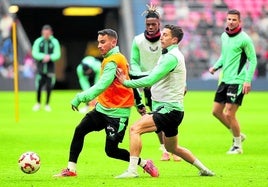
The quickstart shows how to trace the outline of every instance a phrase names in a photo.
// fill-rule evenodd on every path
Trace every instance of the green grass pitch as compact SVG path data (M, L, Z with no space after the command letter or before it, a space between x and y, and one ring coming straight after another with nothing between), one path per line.
M242 132L248 136L243 144L244 154L240 155L225 155L232 142L231 135L211 114L214 92L206 92L188 91L185 100L185 117L179 129L179 144L188 148L207 166L216 173L216 177L199 177L197 169L184 161L178 162L164 162L160 161L159 141L154 133L142 135L143 149L141 154L142 158L152 158L159 170L160 178L152 178L139 168L140 177L133 179L114 179L114 176L118 175L127 169L128 163L107 157L104 152L104 132L94 132L86 136L84 147L78 161L78 178L64 178L56 179L51 177L66 167L67 163L69 148L74 129L84 115L71 110L70 101L78 91L56 91L52 93L51 102L52 112L48 113L42 110L34 113L32 109L35 99L35 92L19 92L19 122L15 121L14 102L14 92L0 92L0 186L5 187L83 187L99 186L116 187L120 186L125 187L153 187L204 186L226 186L230 187L261 186L268 186L268 119L267 115L268 107L268 92L252 92L244 97L244 102L237 115L242 127ZM37 173L29 175L23 173L18 167L17 161L20 155L27 151L35 151L41 158L41 168ZM140 117L133 107L129 126ZM123 143L119 146L128 149L129 137L127 132Z

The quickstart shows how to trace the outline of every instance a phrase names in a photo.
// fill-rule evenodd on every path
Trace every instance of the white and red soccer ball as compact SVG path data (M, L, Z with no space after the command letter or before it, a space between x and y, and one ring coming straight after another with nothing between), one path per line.
M34 152L28 151L30 152L26 152L21 155L18 161L18 164L20 168L24 173L28 174L32 174L38 171L40 167L40 157Z

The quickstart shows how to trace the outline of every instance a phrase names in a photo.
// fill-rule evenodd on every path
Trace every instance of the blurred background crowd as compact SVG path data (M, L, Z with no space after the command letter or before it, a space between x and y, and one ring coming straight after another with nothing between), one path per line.
M184 29L185 35L183 40L180 45L181 49L185 55L188 72L188 79L196 78L204 80L213 79L217 79L217 75L211 76L208 72L208 67L215 63L219 56L221 48L220 40L220 36L225 27L225 23L226 11L233 8L238 9L241 13L242 23L242 27L250 36L254 42L258 60L258 66L255 75L255 79L268 77L268 23L268 0L181 0L148 0L143 4L139 4L141 10L146 8L145 3L153 3L158 5L161 17L162 25L169 23L180 25ZM19 15L9 13L5 7L6 0L0 0L0 77L5 78L13 78L13 55L11 31L13 20L23 26L25 23L21 20ZM27 78L33 78L35 71L35 64L31 56L30 50L19 49L20 51L19 61L20 65L20 76ZM64 67L67 72L71 69L67 62ZM144 18L139 15L142 25ZM55 32L59 37L62 33ZM39 34L40 30L34 31ZM132 31L136 34L139 31ZM128 38L130 42L133 40ZM139 27L144 27L144 24Z
M216 0L212 1L206 0L183 0L179 1L173 0L174 1L166 0L156 0L152 2L161 3L161 10L163 21L163 23L172 23L180 25L183 27L186 34L182 44L182 50L186 56L187 67L195 71L187 71L191 73L188 77L201 77L202 79L217 78L217 77L211 77L208 73L207 69L218 59L221 49L220 36L225 27L226 9L237 9L241 12L242 24L243 30L250 35L254 43L258 60L258 67L256 73L256 77L267 77L268 47L268 0Z

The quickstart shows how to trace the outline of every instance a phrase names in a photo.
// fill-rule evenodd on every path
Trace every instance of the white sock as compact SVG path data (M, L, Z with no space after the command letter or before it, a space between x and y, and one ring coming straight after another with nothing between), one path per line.
M141 166L143 168L146 164L147 160L141 159L140 158L140 162L139 166Z
M128 169L129 172L137 172L137 167L139 159L139 157L134 156L130 156L130 161Z
M70 171L75 172L76 172L76 163L72 162L68 162L68 166L67 167Z
M193 164L193 165L199 169L200 170L208 170L208 168L207 168L197 159L196 159Z
M167 152L167 151L164 144L160 144L160 148L164 154L165 153Z
M239 147L241 147L241 136L237 137L234 137L234 146Z

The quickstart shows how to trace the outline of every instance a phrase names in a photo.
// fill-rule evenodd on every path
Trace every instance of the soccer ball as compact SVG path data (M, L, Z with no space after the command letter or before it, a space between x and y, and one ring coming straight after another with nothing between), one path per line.
M24 173L28 174L32 174L38 171L40 167L40 159L38 155L34 152L26 152L22 154L19 159L18 162L19 167Z

